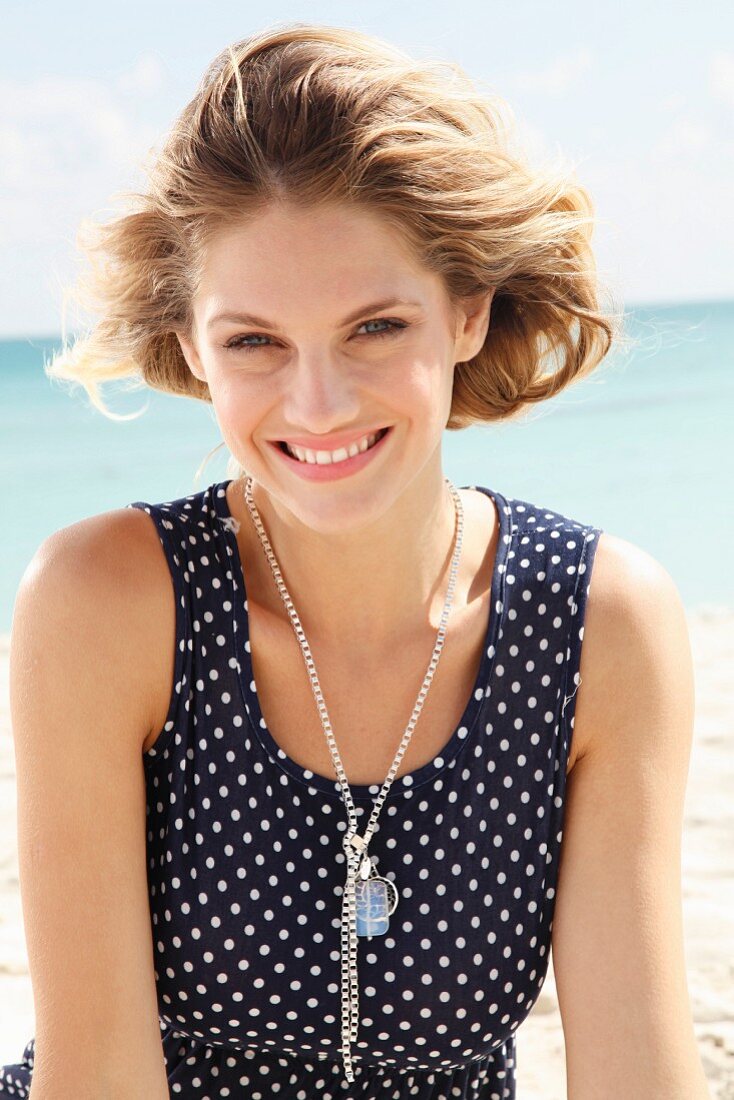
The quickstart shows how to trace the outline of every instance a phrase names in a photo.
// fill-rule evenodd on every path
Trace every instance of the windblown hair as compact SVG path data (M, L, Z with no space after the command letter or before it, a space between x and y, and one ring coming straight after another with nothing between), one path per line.
M92 224L86 246L91 270L80 281L76 295L92 304L98 320L70 346L67 340L46 369L49 377L81 383L98 409L115 419L99 397L99 382L128 378L138 385L211 403L208 387L189 371L175 333L192 333L192 307L210 234L255 215L275 200L301 204L351 203L387 218L422 264L442 277L451 304L494 288L488 334L478 355L456 367L448 430L515 417L592 371L619 335L619 314L602 310L591 238L596 217L589 195L566 167L534 166L514 143L513 116L504 99L482 93L458 65L444 61L414 59L388 43L354 30L299 23L271 27L223 50L210 65L149 167L147 192L128 192L125 212L104 224Z

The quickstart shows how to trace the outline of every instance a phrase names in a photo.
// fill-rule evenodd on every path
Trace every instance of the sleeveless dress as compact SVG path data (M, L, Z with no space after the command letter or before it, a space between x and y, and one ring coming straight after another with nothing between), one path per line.
M547 973L563 827L566 769L572 736L586 602L600 529L538 506L471 484L494 501L500 525L484 650L475 686L460 722L434 760L393 782L369 848L380 874L397 882L401 897L387 933L359 939L359 1034L352 1053L356 1080L347 1082L341 1058L340 925L346 866L341 840L347 821L338 781L302 768L273 740L261 714L251 662L245 581L224 480L190 496L157 504L131 503L151 515L168 563L176 598L175 675L167 719L156 741L145 754L149 898L161 1035L171 1096L191 1100L227 1097L251 1100L404 1100L516 1100L516 1032L535 1003ZM28 1097L34 1057L32 1038L20 1063L0 1068L0 1096ZM361 834L382 785L351 785Z

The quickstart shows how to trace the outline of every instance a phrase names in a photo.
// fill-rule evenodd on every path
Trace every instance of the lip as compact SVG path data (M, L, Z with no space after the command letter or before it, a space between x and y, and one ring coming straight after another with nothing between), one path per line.
M269 441L276 452L288 465L292 471L306 480L313 481L328 481L339 480L354 474L370 463L384 448L384 444L391 438L392 426L387 426L387 431L372 447L356 455L338 463L313 464L300 461L281 449L279 442Z
M295 437L289 437L283 441L291 445L314 451L323 450L332 452L342 448L348 448L355 443L370 435L376 434L384 429L387 425L381 424L375 426L363 428L361 431L345 433L336 433L315 438ZM271 440L278 443L284 440Z

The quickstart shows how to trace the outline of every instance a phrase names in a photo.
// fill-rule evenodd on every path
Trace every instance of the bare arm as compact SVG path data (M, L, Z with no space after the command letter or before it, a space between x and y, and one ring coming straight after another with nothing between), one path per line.
M128 1100L133 1095L159 1100L169 1097L157 1010L145 856L145 791L141 747L150 727L152 697L145 662L145 623L139 570L143 562L130 539L133 521L117 512L88 520L57 533L42 545L24 574L15 604L10 651L10 701L17 770L19 855L22 902L36 1017L35 1056L31 1093L32 1100Z
M692 739L694 700L692 664L684 611L672 578L656 560L626 541L604 534L598 548L587 608L574 736L584 748L569 776L566 815L552 942L554 968L565 1039L569 1100L707 1100L709 1095L693 1029L684 958L680 865L683 809Z

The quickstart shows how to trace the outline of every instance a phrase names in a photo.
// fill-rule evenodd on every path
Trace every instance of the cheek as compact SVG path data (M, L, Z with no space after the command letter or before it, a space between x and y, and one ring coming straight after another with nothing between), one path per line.
M251 386L246 386L234 379L229 379L224 383L210 388L214 413L225 443L235 440L246 442L266 413L265 395L260 394Z
M413 408L416 414L421 411L423 419L433 420L439 417L446 399L450 400L453 384L453 369L435 358L425 358L412 360L401 373L399 387L395 396L403 407L408 406Z

